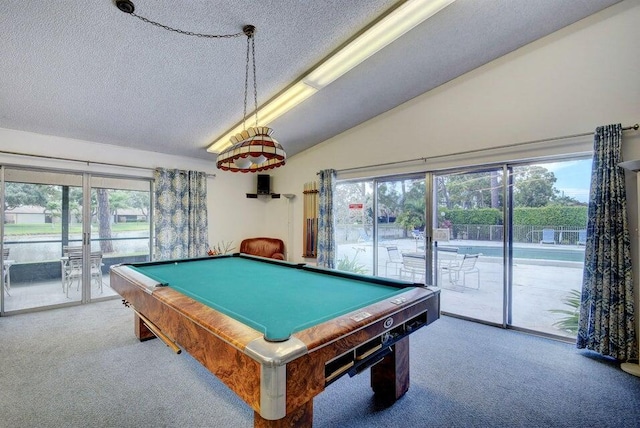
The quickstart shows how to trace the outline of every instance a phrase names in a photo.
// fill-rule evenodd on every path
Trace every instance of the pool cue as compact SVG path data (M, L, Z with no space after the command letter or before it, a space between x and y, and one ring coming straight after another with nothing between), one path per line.
M305 258L307 255L307 249L308 233L307 210L307 183L304 184L303 197L303 226L304 230L303 232L304 246L303 250Z
M310 196L309 191L310 187L310 183L306 183L305 188L306 192L305 193L305 211L306 233L306 241L305 252L307 257L311 256L310 251L310 238L311 230L310 232L309 213L309 208Z
M304 186L304 192L305 198L304 202L305 220L305 256L309 257L313 255L311 249L312 234L313 234L310 216L311 210L311 188L312 184L308 182Z
M317 185L317 182L314 182L313 187L314 187L313 200L314 204L313 205L314 229L314 245L312 251L317 257L317 248L318 226L318 215L319 197L319 193Z
M312 243L311 252L315 258L317 254L317 232L318 234L317 225L317 199L318 194L317 187L317 182L313 181L312 184L312 195L311 193L312 209L311 217L312 219L312 228L313 232L312 237Z
M173 342L170 338L160 331L160 329L148 319L133 308L133 311L137 314L147 327L156 337L162 341L177 354L181 354L181 348Z

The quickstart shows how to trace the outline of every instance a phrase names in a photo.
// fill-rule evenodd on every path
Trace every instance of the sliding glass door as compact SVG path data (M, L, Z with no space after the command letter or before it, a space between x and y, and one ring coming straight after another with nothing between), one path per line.
M336 267L341 270L393 278L402 278L423 283L427 282L425 267L425 183L424 174L395 178L343 182L337 183L334 204L335 209L337 250ZM413 270L408 270L402 261L402 257L411 257L416 266Z
M377 215L375 220L377 243L377 268L378 275L391 278L398 278L414 282L429 283L426 268L425 235L425 224L426 189L424 174L416 176L408 176L376 180L376 209Z
M442 309L445 313L558 337L575 338L583 270L591 160L577 158L567 160L508 164L496 169L468 171L437 175L435 179L435 201L434 232L449 231L441 234L448 241L434 243L438 257L438 283L443 292ZM440 257L451 253L455 254L451 260Z
M63 173L4 168L4 204L3 247L6 252L5 267L5 278L4 311L9 312L70 303L82 301L82 273L76 269L71 270L68 264L68 254L63 254L63 248L71 246L81 248L83 240L82 184L84 177L80 174Z
M91 287L91 295L94 300L101 297L110 297L118 295L109 287L109 269L112 265L122 263L147 261L151 259L151 223L152 217L150 184L149 180L136 180L119 178L91 176L91 252L93 261L100 259L100 265L99 272L103 275L97 275L95 265L92 277L95 287Z
M2 195L4 203L2 232L3 240L3 277L2 312L16 312L63 305L83 303L118 296L109 286L109 266L117 262L150 260L150 181L104 177L92 177L88 174L2 167L3 180Z
M583 268L591 158L575 158L561 160L506 164L488 168L480 168L342 182L337 183L335 205L338 252L338 269L440 286L442 294L441 308L444 313L492 324L562 337L575 337Z
M586 242L586 229L591 167L591 159L575 159L555 162L541 162L512 166L511 196L513 216L512 237L512 256L510 286L510 303L507 322L512 326L549 334L575 338L577 331L577 321L584 264L584 246Z
M336 268L340 270L371 275L374 271L373 259L374 245L373 202L374 194L373 181L368 180L337 183L334 204L335 210L334 214L336 223Z
M442 311L491 323L502 324L504 316L504 259L503 170L498 168L436 175L434 181L435 206L433 228L434 232L433 249L435 263L436 283L442 288Z

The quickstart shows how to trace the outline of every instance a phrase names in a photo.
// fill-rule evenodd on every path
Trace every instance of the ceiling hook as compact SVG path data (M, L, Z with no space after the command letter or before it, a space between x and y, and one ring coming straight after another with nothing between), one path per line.
M120 10L125 13L131 14L134 12L135 8L133 2L129 0L116 0L115 3L119 10Z

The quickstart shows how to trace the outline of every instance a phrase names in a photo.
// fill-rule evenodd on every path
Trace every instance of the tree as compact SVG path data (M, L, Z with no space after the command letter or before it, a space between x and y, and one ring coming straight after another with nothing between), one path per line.
M340 225L355 224L361 224L365 226L364 228L366 234L366 226L372 224L371 208L372 204L372 195L371 182L353 182L341 183L336 186L334 201L334 213L336 224ZM363 204L363 208L355 210L349 208L349 205L354 203ZM345 229L345 240L349 240L348 231L350 230L347 226Z
M401 197L399 192L387 183L383 183L378 186L378 217L386 217L387 222L389 221L389 217L395 216L400 206L400 201Z
M396 222L402 225L407 230L414 230L425 226L425 208L424 201L420 201L415 199L408 199L405 203L402 212L397 217Z
M23 206L39 206L44 208L55 193L55 186L38 184L22 183L8 182L5 186L5 191L4 210L11 209Z
M99 188L96 189L98 210L99 235L100 241L100 248L103 253L109 253L113 252L111 225L111 212L109 204L109 192L107 189Z
M109 206L110 212L114 217L116 223L118 220L118 210L128 208L130 207L129 198L128 192L120 190L111 190L108 192L109 196Z
M450 209L457 209L501 208L502 204L502 173L496 170L472 173L453 174L437 177L436 186L437 186L438 206ZM524 207L538 207L545 206L554 201L561 203L574 203L566 198L557 197L558 191L553 187L557 179L553 173L540 165L513 167L514 181L514 205Z
M514 168L514 205L517 207L540 207L548 205L558 192L553 186L557 180L554 174L543 167L535 165Z
M404 195L402 209L400 213L397 217L396 222L402 225L407 230L412 230L425 227L425 209L426 187L423 179L419 181L412 181L408 191L403 190Z
M588 203L582 202L576 199L569 196L556 194L551 200L551 205L572 206L588 206Z
M458 174L454 174L438 177L438 205L451 209L458 208L466 209L483 208L491 207L494 202L493 198L496 194L496 185L492 183L496 178L492 177L492 171L485 172ZM497 202L499 205L499 198Z
M137 191L128 192L129 197L128 202L129 206L140 210L143 216L147 217L149 212L150 204L150 197L149 192Z
M501 175L497 170L491 171L490 185L491 203L490 208L500 208L501 204L500 203L500 192L501 188L499 178Z
M83 191L81 187L69 187L69 213L74 216L77 222L82 222L83 208ZM97 202L95 197L92 193L91 215L92 217L97 214Z

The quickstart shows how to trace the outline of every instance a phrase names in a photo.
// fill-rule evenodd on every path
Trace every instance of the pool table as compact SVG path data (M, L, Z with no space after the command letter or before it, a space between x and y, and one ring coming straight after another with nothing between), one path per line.
M110 285L122 296L124 305L134 308L134 333L141 340L158 336L177 352L184 349L229 387L254 410L254 427L312 426L313 398L344 374L355 375L371 367L371 385L376 397L391 405L409 389L409 335L439 318L440 300L439 290L407 282L354 274L239 254L203 258L126 264L110 267Z

